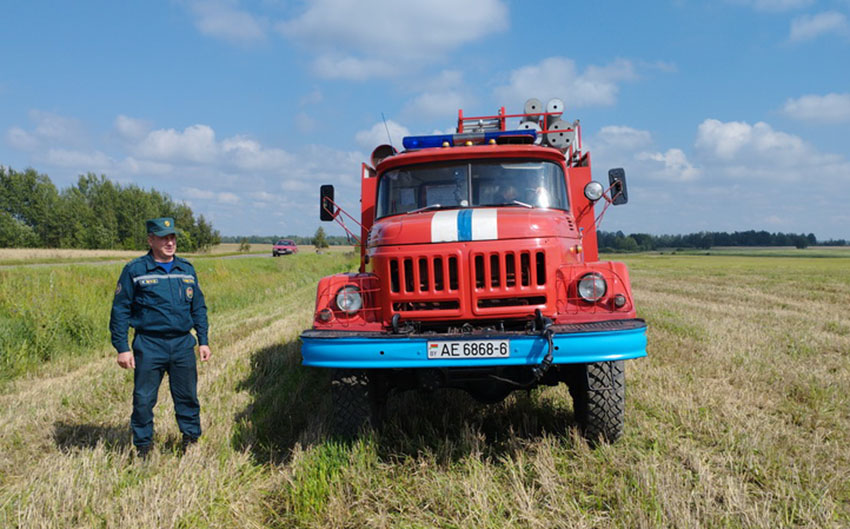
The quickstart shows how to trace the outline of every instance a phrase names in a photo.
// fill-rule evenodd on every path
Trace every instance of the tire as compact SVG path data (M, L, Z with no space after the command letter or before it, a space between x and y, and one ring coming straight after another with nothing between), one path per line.
M575 416L584 436L592 446L600 441L612 443L618 440L623 434L625 411L625 369L624 360L587 364L576 369L568 386L574 402Z
M369 375L363 371L338 369L333 372L331 384L332 410L331 431L332 435L346 439L353 439L364 430L377 429L380 425L385 405L383 392L379 391L378 384L370 380Z

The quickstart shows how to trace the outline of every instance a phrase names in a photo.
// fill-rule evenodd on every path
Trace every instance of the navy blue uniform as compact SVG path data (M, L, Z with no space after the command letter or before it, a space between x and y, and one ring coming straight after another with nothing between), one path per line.
M155 261L151 252L126 264L121 274L115 292L110 321L112 344L119 353L130 351L128 343L128 327L132 326L135 330L132 350L135 358L133 408L131 419L134 445L147 448L153 441L153 411L162 377L167 371L178 425L185 439L197 439L201 434L197 389L197 371L194 348L197 342L190 332L194 327L199 345L208 345L208 326L205 301L194 268L189 261L175 256L170 271Z

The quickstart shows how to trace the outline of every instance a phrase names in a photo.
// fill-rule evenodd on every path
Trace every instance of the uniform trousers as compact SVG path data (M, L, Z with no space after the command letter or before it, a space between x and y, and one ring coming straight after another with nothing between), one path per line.
M133 342L133 350L135 362L134 379L133 408L131 423L133 442L137 447L150 445L153 440L153 410L157 401L158 391L164 374L168 372L170 389L174 405L177 424L184 438L197 439L201 434L201 429L199 412L200 407L197 395L197 368L194 348L196 343L194 336L189 333L171 336L140 333L136 332Z

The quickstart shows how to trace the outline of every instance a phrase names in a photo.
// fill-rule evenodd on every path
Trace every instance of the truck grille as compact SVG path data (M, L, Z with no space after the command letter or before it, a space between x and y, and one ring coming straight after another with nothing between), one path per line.
M543 307L546 303L546 258L544 250L510 250L473 253L471 257L474 279L473 300L476 311L483 314L504 310L527 312L530 307Z
M390 291L394 293L434 293L458 291L458 256L429 256L425 257L392 258L389 262Z
M474 250L469 252L459 249L455 252L413 256L387 257L382 266L388 279L387 284L392 311L410 318L441 319L452 319L470 311L482 317L525 317L533 314L535 308L545 308L547 303L547 261L544 249L533 248L525 250Z
M535 251L522 251L492 252L485 254L473 254L473 264L476 289L507 289L520 286L524 287L545 285L546 279L545 253L542 249Z

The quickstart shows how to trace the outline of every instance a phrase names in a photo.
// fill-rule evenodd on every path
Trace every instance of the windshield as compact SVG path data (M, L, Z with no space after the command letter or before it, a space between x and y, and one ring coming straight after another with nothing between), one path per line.
M534 207L568 210L568 205L563 171L557 163L543 161L498 160L477 160L471 161L419 165L390 170L383 174L379 183L376 210L376 218L425 209L439 209L457 207L496 206Z
M294 243L290 240L280 240L275 244L285 246L294 245Z

